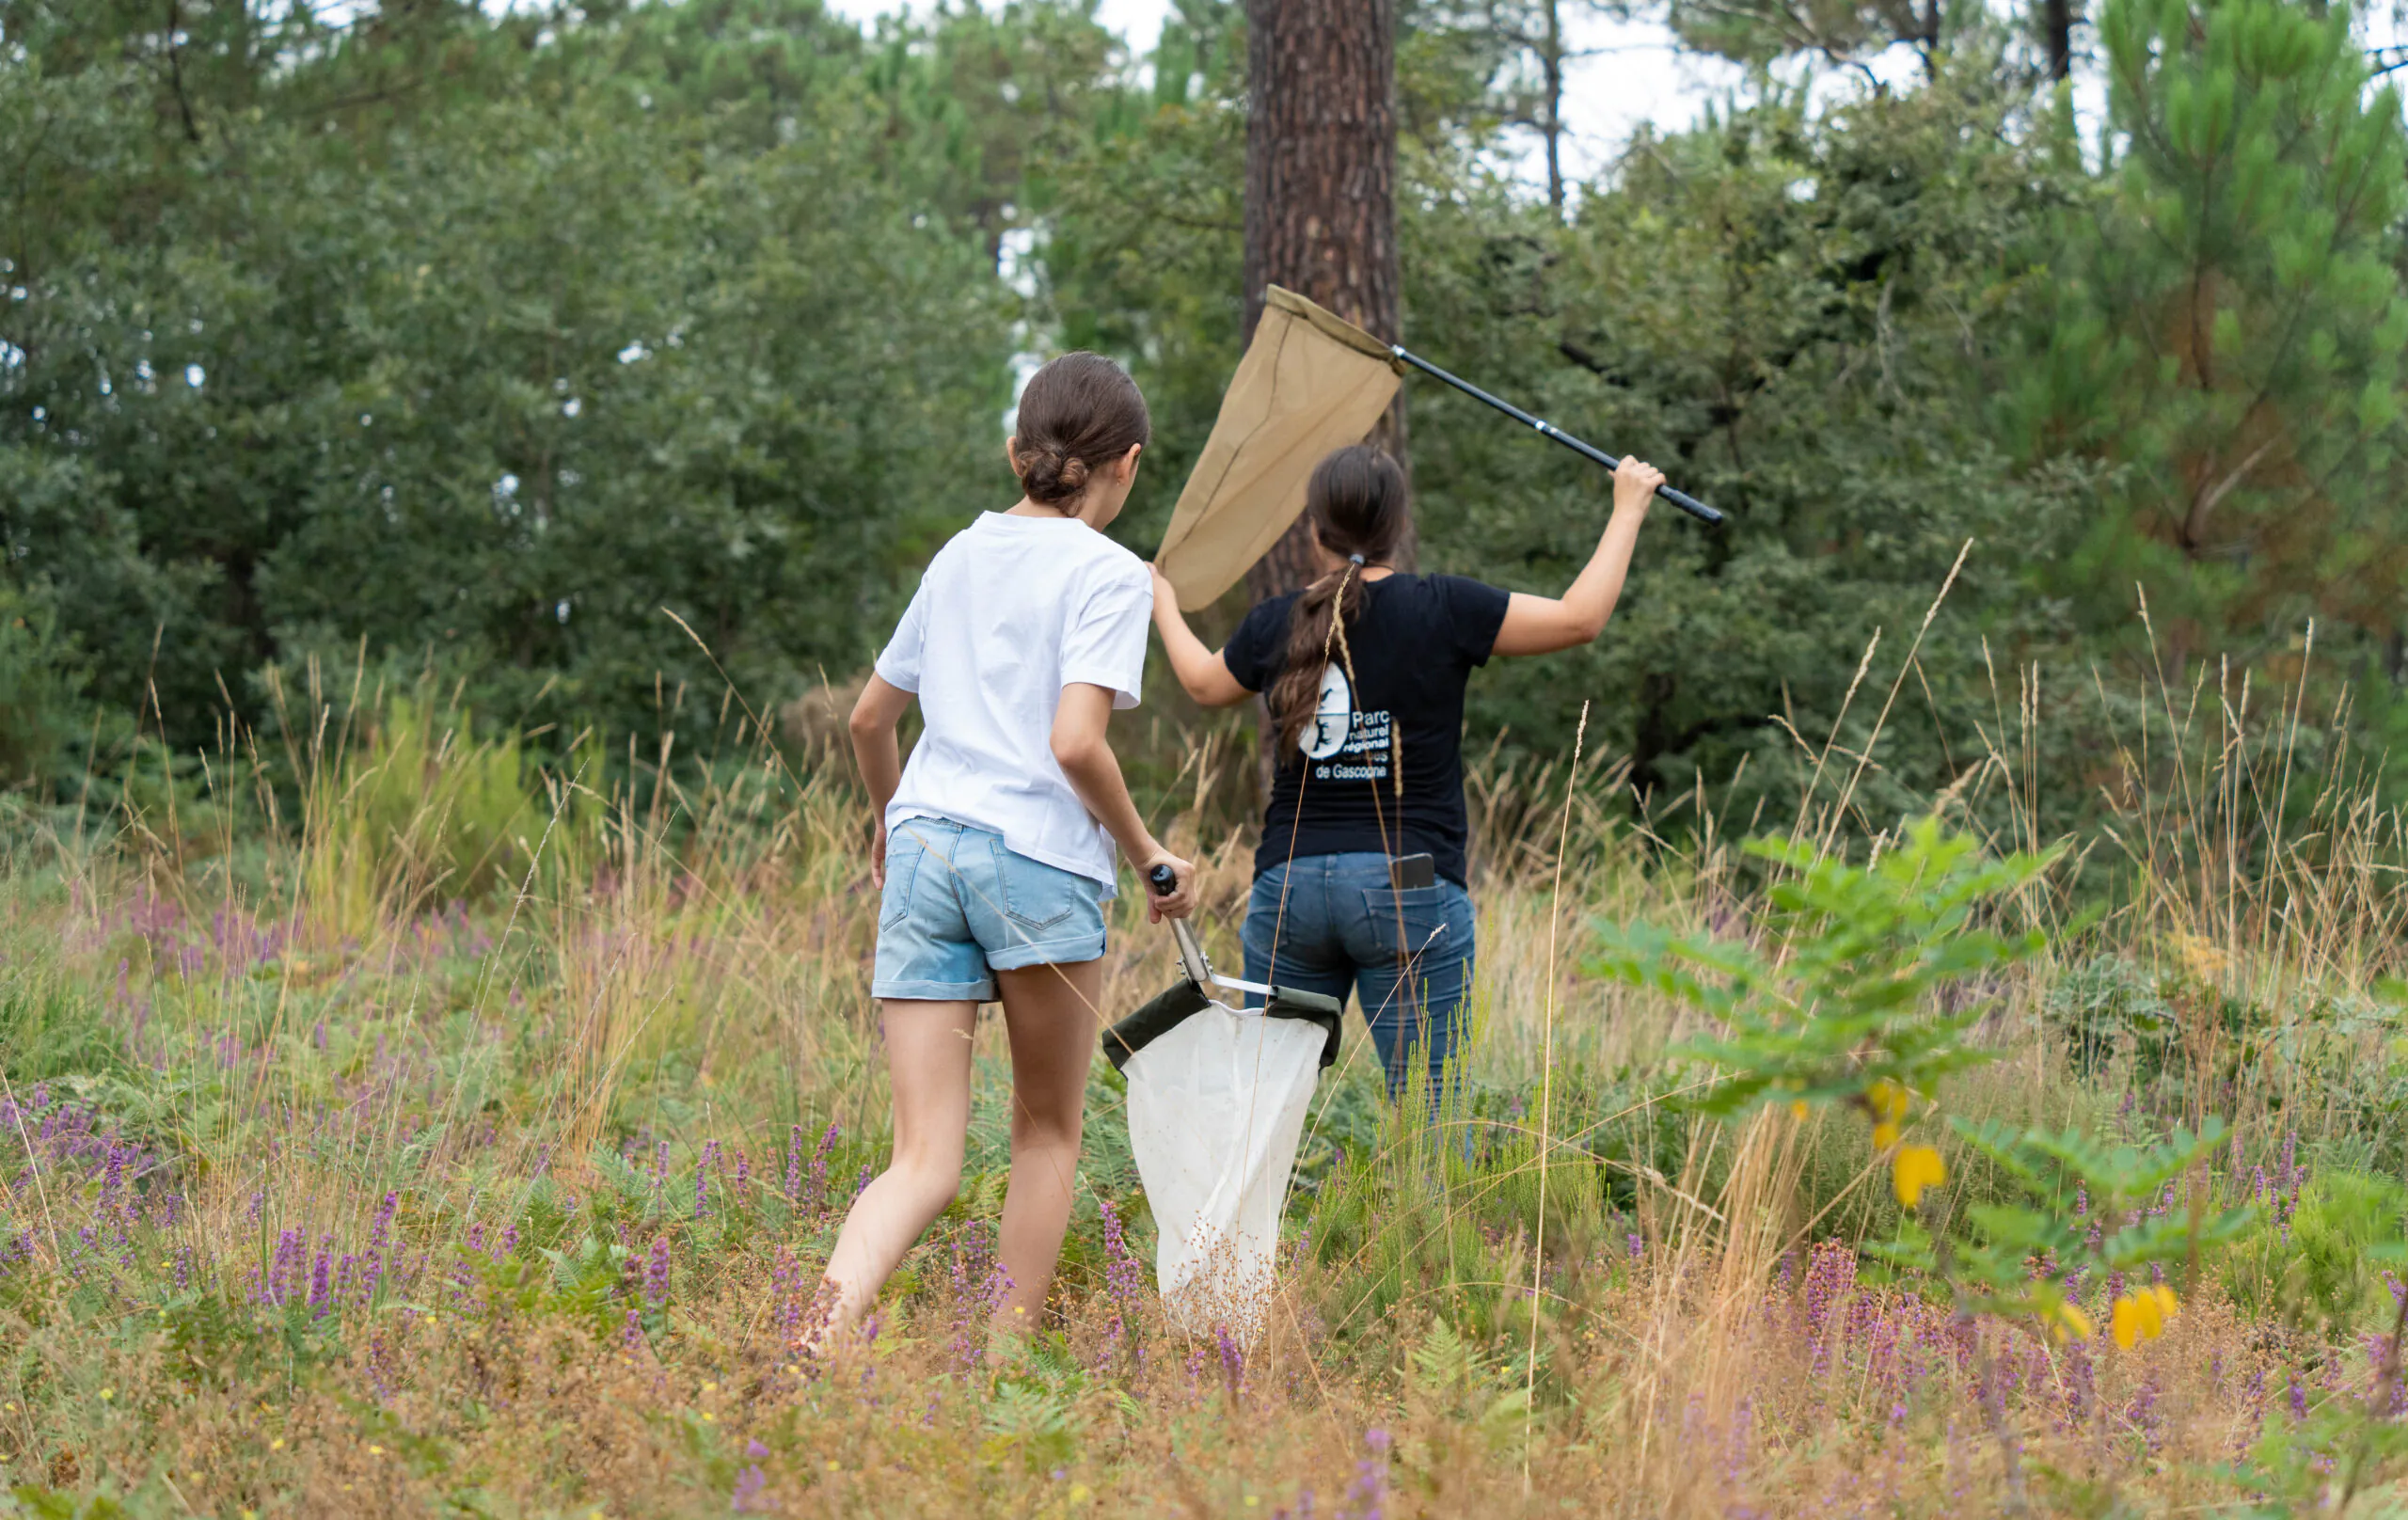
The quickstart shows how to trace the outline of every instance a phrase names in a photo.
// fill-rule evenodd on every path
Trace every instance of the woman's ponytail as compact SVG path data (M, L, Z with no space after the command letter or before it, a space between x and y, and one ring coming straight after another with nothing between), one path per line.
M1312 583L1300 594L1292 610L1285 660L1265 699L1278 732L1277 748L1283 757L1296 748L1307 726L1315 720L1325 667L1341 657L1340 627L1351 631L1359 619L1365 599L1364 566L1386 560L1402 539L1407 521L1407 489L1402 470L1391 457L1373 447L1358 445L1333 451L1315 468L1307 486L1307 514L1320 545L1350 562Z

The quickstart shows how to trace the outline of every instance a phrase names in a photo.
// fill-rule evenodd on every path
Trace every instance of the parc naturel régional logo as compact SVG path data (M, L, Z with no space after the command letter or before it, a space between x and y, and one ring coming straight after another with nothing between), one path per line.
M1383 781L1389 779L1392 720L1389 711L1356 712L1350 682L1340 666L1333 662L1324 672L1312 721L1300 734L1300 749L1314 763L1313 779Z

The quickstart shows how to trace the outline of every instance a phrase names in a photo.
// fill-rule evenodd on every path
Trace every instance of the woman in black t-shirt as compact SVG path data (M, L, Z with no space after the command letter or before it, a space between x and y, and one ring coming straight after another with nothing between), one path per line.
M1465 689L1470 672L1495 655L1540 655L1592 641L1611 614L1660 471L1631 458L1617 467L1613 514L1590 562L1560 600L1507 592L1462 577L1399 574L1387 564L1409 522L1402 469L1381 451L1359 445L1332 452L1313 472L1307 494L1321 574L1307 588L1256 605L1221 652L1209 651L1187 626L1170 584L1156 573L1156 622L1180 685L1201 705L1224 707L1263 693L1280 757L1265 818L1244 936L1247 979L1344 997L1356 992L1395 1098L1418 1071L1432 1097L1459 1039L1476 942L1465 877L1466 819L1460 756Z

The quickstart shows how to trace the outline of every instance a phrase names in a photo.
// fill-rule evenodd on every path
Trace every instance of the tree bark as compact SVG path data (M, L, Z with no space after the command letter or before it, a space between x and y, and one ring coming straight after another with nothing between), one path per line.
M1544 10L1545 34L1541 53L1545 118L1543 125L1550 207L1560 222L1565 211L1565 190L1561 163L1561 107L1564 86L1564 50L1559 0L1545 0Z
M2071 32L2074 23L2073 0L2043 0L2043 26L2050 63L2050 78L2062 82L2069 76L2072 58Z
M1400 340L1400 278L1395 211L1394 0L1247 0L1250 99L1244 232L1245 338L1251 340L1270 283L1294 290L1389 342ZM1301 587L1312 578L1309 530L1302 518L1246 576L1249 593L1258 600ZM1402 392L1372 437L1403 464L1407 462ZM1416 544L1408 532L1399 568L1410 568Z

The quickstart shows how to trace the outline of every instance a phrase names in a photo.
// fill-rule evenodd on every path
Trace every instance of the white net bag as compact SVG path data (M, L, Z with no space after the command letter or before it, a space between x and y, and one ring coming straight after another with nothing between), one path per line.
M1157 1282L1171 1324L1198 1336L1221 1326L1248 1343L1263 1330L1274 1287L1281 1211L1319 1071L1335 1056L1339 1005L1327 997L1273 990L1263 1009L1237 1009L1210 997L1192 976L1106 1032L1104 1049L1128 1081L1127 1113L1133 1148L1158 1230Z

